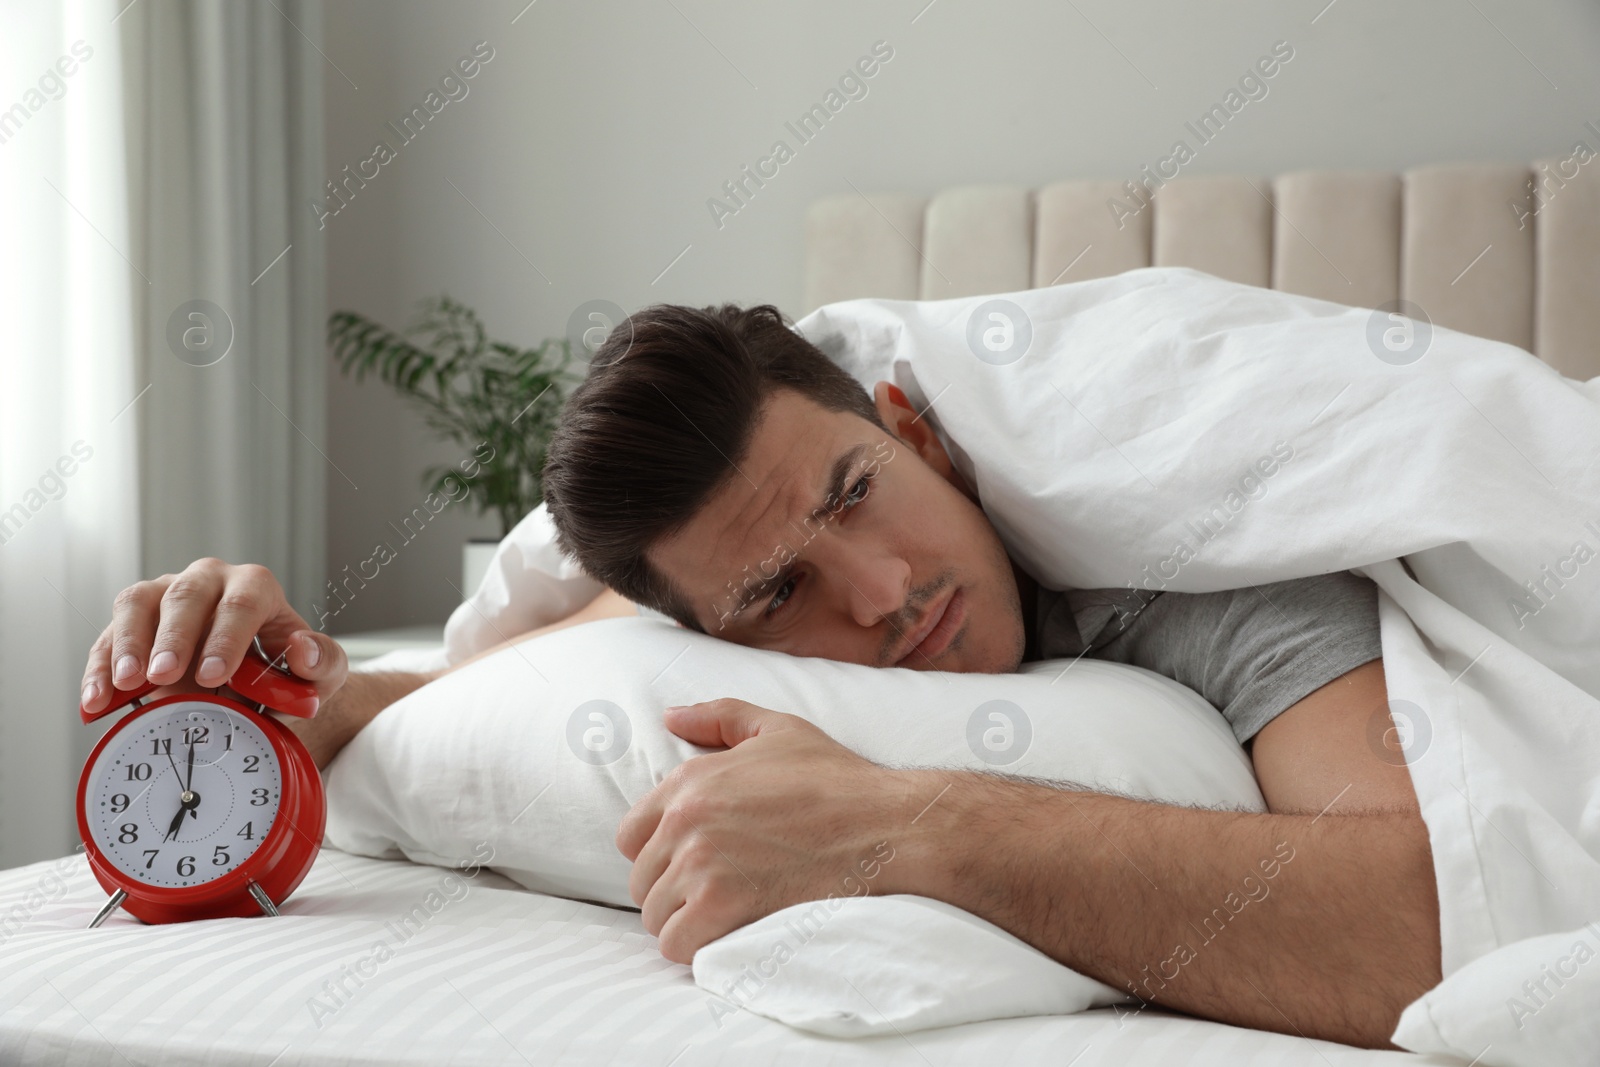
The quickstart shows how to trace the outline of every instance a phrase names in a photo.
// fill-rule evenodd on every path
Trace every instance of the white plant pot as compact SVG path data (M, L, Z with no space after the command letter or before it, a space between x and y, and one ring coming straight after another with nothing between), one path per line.
M462 590L469 599L481 584L500 542L496 540L473 539L464 543L462 550Z

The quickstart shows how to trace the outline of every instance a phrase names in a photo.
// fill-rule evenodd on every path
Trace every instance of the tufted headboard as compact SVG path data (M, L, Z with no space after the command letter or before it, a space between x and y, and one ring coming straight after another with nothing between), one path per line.
M1369 308L1404 298L1417 306L1436 324L1519 345L1570 377L1585 381L1600 374L1600 160L1587 152L1527 165L1463 164L1420 167L1403 173L1304 171L1267 179L1227 176L1180 177L1164 183L1149 173L1138 182L1064 181L1034 190L1005 186L954 187L931 196L847 193L816 202L807 215L804 310L851 298L934 299L1019 290L1096 277L1147 266L1187 266L1233 280Z

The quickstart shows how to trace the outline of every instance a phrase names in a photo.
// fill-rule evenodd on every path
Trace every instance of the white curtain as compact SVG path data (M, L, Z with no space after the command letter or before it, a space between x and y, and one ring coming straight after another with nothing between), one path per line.
M321 244L308 203L320 183L319 9L313 0L181 3L176 0L0 0L0 382L0 868L65 853L77 842L73 797L78 771L98 732L76 719L77 690L88 646L108 621L115 591L204 555L265 563L277 572L296 603L308 604L320 588L322 564L324 366ZM226 355L214 345L226 332L233 334Z
M0 578L0 867L64 852L77 840L72 793L90 731L75 719L76 694L87 648L106 622L111 597L139 571L141 502L137 490L137 410L128 407L145 383L136 366L132 328L132 287L144 284L131 265L122 116L121 71L111 2L76 0L61 5L5 0L0 47L0 109L0 203L7 205L0 258Z

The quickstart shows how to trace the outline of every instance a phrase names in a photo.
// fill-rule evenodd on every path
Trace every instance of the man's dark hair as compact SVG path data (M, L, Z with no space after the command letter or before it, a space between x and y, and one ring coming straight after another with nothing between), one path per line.
M870 397L859 383L792 328L773 305L744 308L729 304L699 309L671 304L646 307L612 330L592 360L590 373L569 398L549 447L543 478L544 498L558 534L558 543L591 575L624 596L701 629L687 601L648 560L645 552L660 539L679 531L735 472L751 444L763 402L776 389L791 389L828 410L853 413L882 426Z

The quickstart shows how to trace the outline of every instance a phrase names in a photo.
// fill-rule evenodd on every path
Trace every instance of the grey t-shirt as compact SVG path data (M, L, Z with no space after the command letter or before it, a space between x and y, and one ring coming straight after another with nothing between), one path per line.
M1199 594L1122 589L1039 591L1027 658L1070 658L1085 654L1149 669L1190 686L1221 711L1243 744L1276 716L1324 684L1381 656L1376 587L1369 579L1344 571L1241 589Z

